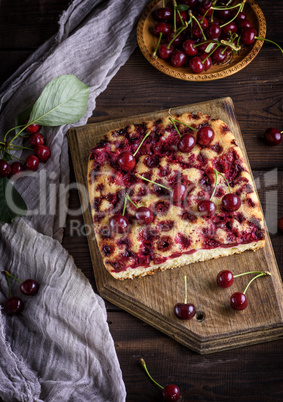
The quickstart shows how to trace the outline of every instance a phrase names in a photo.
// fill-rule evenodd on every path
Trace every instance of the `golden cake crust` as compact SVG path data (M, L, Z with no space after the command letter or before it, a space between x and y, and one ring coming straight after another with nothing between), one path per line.
M203 126L210 126L214 132L214 140L207 146L195 145L190 153L179 152L176 146L179 136L169 117L132 125L108 132L100 143L95 146L91 152L88 167L88 188L95 234L104 264L112 276L118 279L132 278L151 274L158 270L163 270L196 262L242 252L249 249L254 250L264 246L264 222L260 206L249 171L234 136L224 122L200 113L195 114L185 113L173 118L197 129ZM129 231L125 234L112 233L109 228L109 220L113 215L122 213L126 192L138 207L147 206L155 216L151 224L145 225L138 224L135 218L135 207L128 201L125 215L130 221ZM136 156L136 167L130 172L125 172L117 164L117 156L126 149L134 153L143 138L148 131L152 132L144 142ZM170 188L177 183L183 183L187 190L186 198L181 202L172 202L170 192L161 187L138 178L137 174ZM216 176L214 169L223 174L219 176L213 200L216 206L216 213L213 217L202 216L198 211L198 202L210 199L215 183ZM241 198L241 207L235 212L226 212L221 205L223 195L228 194L228 186L223 176L229 181L232 193L236 193ZM188 133L196 136L196 132L182 124L176 123L181 134Z

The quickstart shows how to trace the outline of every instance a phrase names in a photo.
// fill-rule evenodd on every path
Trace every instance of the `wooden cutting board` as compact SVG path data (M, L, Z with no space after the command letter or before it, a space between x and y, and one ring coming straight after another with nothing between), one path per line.
M241 254L193 264L172 270L156 273L152 276L122 281L116 280L105 270L92 230L87 230L89 246L97 288L102 297L163 332L193 350L203 354L274 340L283 337L283 292L281 279L268 232L265 248L255 252L249 251ZM168 110L164 110L121 119L86 125L69 131L68 138L77 182L84 186L80 192L81 202L84 206L88 199L87 188L87 166L90 149L110 130L123 127L131 123L138 123L168 115ZM175 108L171 113L202 112L223 120L234 134L249 166L248 160L239 125L236 119L233 103L229 97ZM251 277L250 275L237 278L232 287L225 289L219 288L216 284L217 273L223 269L231 269L234 274L252 270L271 271L272 277L262 277L253 282L247 293L249 304L246 310L237 313L230 306L230 295L236 291L243 291ZM175 317L173 310L175 303L184 301L184 275L187 275L188 287L188 301L196 306L197 312L195 317L188 321L181 321ZM91 208L84 208L84 219L87 229L92 228Z

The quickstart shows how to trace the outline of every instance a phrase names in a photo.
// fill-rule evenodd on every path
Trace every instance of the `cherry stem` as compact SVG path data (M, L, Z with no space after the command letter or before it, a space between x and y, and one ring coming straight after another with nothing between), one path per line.
M180 137L181 139L182 136L179 131L174 120L175 119L169 118L172 123L173 124L175 129Z
M241 48L242 47L237 44L237 46L234 45L234 43L232 43L229 41L221 40L221 44L226 45L225 51L227 48L228 47L229 47L233 49L235 51L239 51ZM221 52L222 54L224 53L222 52Z
M165 0L162 0L162 7L165 8Z
M22 281L21 281L17 278L15 277L7 271L5 270L1 272L3 273L3 274L19 282L20 283L22 283Z
M124 203L122 215L124 216L125 214L126 206L128 199L126 194L124 201Z
M239 8L237 12L233 18L229 21L228 21L220 26L221 29L225 26L232 22L237 18L238 14L242 11L246 0L243 1L243 2L237 5Z
M137 149L134 153L133 156L135 157L143 143L149 135L150 135L151 131L148 131L145 135L143 139L139 145Z
M172 116L171 118L170 112L171 108L169 111L170 118L169 116L170 121L174 124L174 122L176 122L185 126L195 131L198 131L198 129L194 128L183 122L173 118ZM177 129L175 130L178 130L175 125L173 126ZM180 133L179 134L180 136Z
M161 41L162 35L162 31L161 33L160 31L159 36L158 42L153 54L153 57L156 57L157 51L159 47Z
M12 147L8 147L8 149L15 150L20 150L24 149L31 150L33 149L30 147L21 146L17 145L13 145Z
M224 175L216 170L217 169L213 169L215 174L215 184L213 192L210 198L210 200L212 199L215 193L217 187L218 179L218 175L220 175L225 180L229 190L229 193L231 193L231 188L229 184L229 183Z
M180 27L175 33L171 41L168 43L167 48L168 49L169 49L171 45L174 41L188 26L188 25L186 21L184 25L183 23L184 26Z
M138 208L138 207L132 200L129 196L130 195L126 195L127 199L136 207L134 208Z
M9 133L14 130L18 128L20 128L24 127L24 125L21 125L14 127L9 130L8 131L5 135L4 137L4 141L5 141Z
M175 0L173 2L174 7L173 16L173 20L174 27L173 29L175 33L177 29L176 24L176 10L177 4Z
M187 304L187 277L185 274L184 278L184 282L185 292L185 298L184 303Z
M14 158L22 162L24 162L24 160L20 158L19 158L14 155L10 153L6 150L4 151L13 158Z
M267 271L248 271L250 272L246 272L235 275L233 275L234 278L249 274L254 274L252 273L259 274Z
M9 296L12 297L12 293L10 281L9 277L6 273L6 271L2 271L3 274L4 272L5 278L6 278L9 290Z
M140 361L144 369L148 376L152 381L155 384L163 390L165 388L163 387L154 380L149 373L145 363L144 359L140 359Z
M136 173L135 175L139 178L146 181L154 184L160 187L167 189L167 190L172 192L172 189L169 188L161 184L150 180Z
M201 45L208 43L214 43L218 44L219 42L215 40L207 40L205 41L194 45L193 48L195 48Z
M248 288L253 281L259 277L269 275L267 276L271 276L271 273L268 271L264 271L266 272L263 272L257 275L253 278L250 281L246 287L243 293L244 294L245 294Z
M195 20L198 25L200 29L204 39L207 40L207 39L201 26L199 22L195 16L193 15L191 10L190 9L189 13L191 16L193 20Z
M275 42L271 40L268 39L255 36L255 39L266 41L271 43L275 45L280 49L281 53L283 53L283 49Z
M207 59L213 54L220 45L221 44L217 44L217 46L205 57L206 58L202 60L202 64L204 64Z

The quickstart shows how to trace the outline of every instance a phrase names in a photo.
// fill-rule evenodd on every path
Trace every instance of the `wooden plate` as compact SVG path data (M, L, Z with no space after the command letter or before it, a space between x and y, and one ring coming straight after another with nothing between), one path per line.
M104 298L175 339L184 345L202 354L279 339L283 334L283 289L281 280L268 232L266 236L266 247L255 252L248 251L244 253L193 264L179 268L156 273L152 276L121 281L113 278L104 267L94 235L90 208L84 208L84 218L95 279L99 294ZM77 182L81 184L80 191L81 204L85 206L88 199L87 188L87 167L90 149L102 138L107 131L124 127L129 124L152 120L169 115L167 110L155 112L88 125L69 130L68 138ZM243 140L235 114L232 100L229 97L175 108L172 113L200 112L219 118L226 122L235 136L248 165L248 161ZM228 267L235 273L251 270L269 270L273 276L260 278L254 282L248 291L249 306L245 311L237 312L230 307L230 295L236 291L243 291L248 281L246 276L239 277L231 288L221 289L216 284L217 272ZM176 303L184 300L184 274L188 279L188 301L194 304L198 310L196 316L188 321L181 321L174 316L173 308Z
M214 65L206 72L199 74L193 74L189 67L184 67L176 68L171 66L169 62L158 57L153 57L152 55L157 45L158 39L152 35L152 30L156 22L152 16L155 9L161 7L162 3L160 0L153 0L145 9L139 21L137 29L137 38L140 49L145 57L155 68L168 75L178 79L189 81L199 81L201 82L221 79L236 73L247 66L256 56L259 52L263 44L262 40L256 40L252 46L246 46L237 54L232 53L230 57L228 57L227 62L219 65ZM266 21L263 13L259 6L252 0L247 0L244 11L247 15L247 19L251 21L254 27L257 31L259 37L265 38L266 32Z

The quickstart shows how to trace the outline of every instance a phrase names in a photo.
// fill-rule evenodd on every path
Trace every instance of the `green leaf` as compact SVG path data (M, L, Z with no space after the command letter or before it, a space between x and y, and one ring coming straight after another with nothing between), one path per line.
M88 103L89 91L89 87L84 84L73 75L64 75L57 77L47 84L40 96L34 105L31 112L29 120L29 124L36 123L45 126L59 126L64 124L68 124L76 122L86 113Z
M189 6L185 4L181 4L177 6L176 9L180 11L187 11L189 8Z
M17 190L16 190L11 181L9 181L6 177L0 179L0 222L7 223L11 223L18 216L22 216L26 215L27 209L25 202Z
M8 162L12 160L12 158L10 154L8 154L5 150L3 154L3 159L7 161Z
M205 53L210 53L210 52L213 48L215 45L216 44L212 42L208 44L205 50Z

